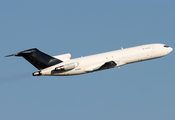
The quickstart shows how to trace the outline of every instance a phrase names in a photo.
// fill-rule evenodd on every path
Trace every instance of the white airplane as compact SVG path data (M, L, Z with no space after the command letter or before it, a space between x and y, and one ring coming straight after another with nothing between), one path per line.
M50 56L42 52L37 49L36 48L23 51L16 54L6 56L6 57L13 56L21 56L24 58L38 69L38 71L33 73L33 76L47 75L48 76L63 76L74 75L83 74L96 71L112 68L121 66L126 64L143 61L157 58L162 57L170 53L173 49L170 47L166 45L162 44L148 44L146 45L138 46L119 50L103 53L89 56L72 59L69 58L71 58L71 54L70 53L56 56Z

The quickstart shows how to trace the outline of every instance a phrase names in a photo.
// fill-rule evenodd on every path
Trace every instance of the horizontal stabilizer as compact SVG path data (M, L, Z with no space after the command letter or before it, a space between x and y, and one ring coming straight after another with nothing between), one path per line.
M15 56L15 54L13 54L11 55L4 56L6 57Z

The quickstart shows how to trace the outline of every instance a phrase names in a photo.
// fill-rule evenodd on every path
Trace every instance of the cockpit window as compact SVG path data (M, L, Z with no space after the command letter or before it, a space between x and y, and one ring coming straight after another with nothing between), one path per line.
M164 47L168 48L170 46L164 45Z

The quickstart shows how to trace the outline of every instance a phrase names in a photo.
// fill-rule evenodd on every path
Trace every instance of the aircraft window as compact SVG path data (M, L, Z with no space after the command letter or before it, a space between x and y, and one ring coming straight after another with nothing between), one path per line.
M170 46L164 45L164 47L168 48Z

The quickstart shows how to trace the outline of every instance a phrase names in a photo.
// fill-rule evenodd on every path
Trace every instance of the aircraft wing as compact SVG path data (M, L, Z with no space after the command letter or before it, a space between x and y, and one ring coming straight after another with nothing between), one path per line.
M89 67L85 70L88 72L91 72L101 70L112 68L116 66L117 64L113 61L110 61L100 64Z
M97 71L98 70L102 70L112 68L116 66L117 65L114 61L110 61L105 63L101 66L101 67L96 70Z

